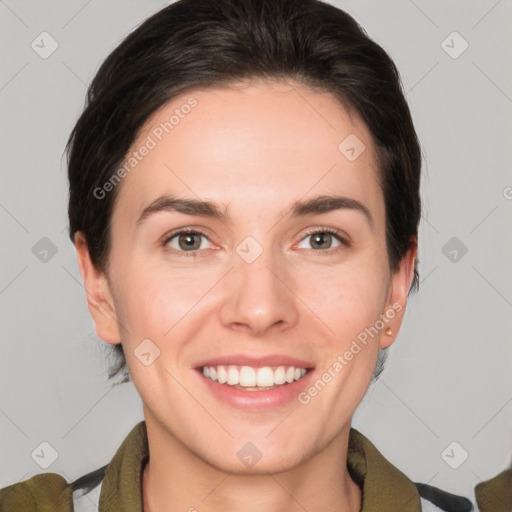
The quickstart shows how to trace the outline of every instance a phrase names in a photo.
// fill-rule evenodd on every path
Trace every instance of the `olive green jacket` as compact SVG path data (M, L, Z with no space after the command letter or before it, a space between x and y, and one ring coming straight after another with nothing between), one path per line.
M362 512L421 512L422 508L420 497L414 483L383 457L375 447L364 435L352 428L350 434L347 466L354 481L361 487L363 495ZM82 510L97 510L101 512L142 512L141 479L143 469L149 457L147 434L145 420L136 425L125 439L108 465L100 488L98 504L91 508L92 500L85 495L88 500L87 507ZM0 512L70 512L80 510L78 493L61 475L54 473L44 473L36 475L29 479L0 489ZM439 510L432 506L423 510Z
M509 468L493 478L489 480L479 483L475 488L475 494L478 505L481 512L512 512L512 468Z

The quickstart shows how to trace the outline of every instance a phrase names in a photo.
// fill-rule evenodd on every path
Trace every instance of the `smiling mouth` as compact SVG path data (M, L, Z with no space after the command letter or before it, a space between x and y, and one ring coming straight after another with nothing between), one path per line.
M213 366L203 366L196 369L205 377L219 384L246 391L263 391L285 386L301 379L313 369L285 365L257 367L232 365L215 365Z

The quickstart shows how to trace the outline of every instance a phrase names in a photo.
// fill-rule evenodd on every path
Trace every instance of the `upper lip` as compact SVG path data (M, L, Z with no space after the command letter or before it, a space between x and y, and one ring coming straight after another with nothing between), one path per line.
M314 363L300 359L281 354L275 354L263 356L250 356L246 354L232 354L230 355L220 356L202 361L195 365L195 368L201 368L205 366L231 365L238 366L262 367L269 366L293 366L297 368L304 368L309 369L314 367Z

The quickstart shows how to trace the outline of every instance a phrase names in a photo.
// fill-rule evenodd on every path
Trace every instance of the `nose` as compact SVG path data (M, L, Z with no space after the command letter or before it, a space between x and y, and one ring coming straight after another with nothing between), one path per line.
M293 281L282 262L278 266L276 258L272 258L268 251L264 251L255 261L249 263L235 253L234 258L234 267L224 280L223 291L224 296L220 312L221 322L225 327L238 330L254 336L259 336L280 331L294 325L298 320L298 299L293 292Z

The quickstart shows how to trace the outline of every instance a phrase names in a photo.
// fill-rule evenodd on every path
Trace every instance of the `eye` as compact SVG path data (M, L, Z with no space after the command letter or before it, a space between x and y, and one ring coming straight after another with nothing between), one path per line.
M333 241L337 243L334 247L334 249L341 246L350 246L350 244L337 230L330 228L317 228L307 233L305 237L301 240L304 241L309 237L311 237L310 245L314 249L318 249L320 250L315 252L335 252L332 245ZM299 248L308 248L299 246Z
M170 247L174 252L189 253L183 255L190 256L197 256L197 251L207 249L207 248L203 242L204 239L209 241L207 235L197 230L188 229L186 230L182 230L173 234L172 236L167 237L162 244L166 247Z

